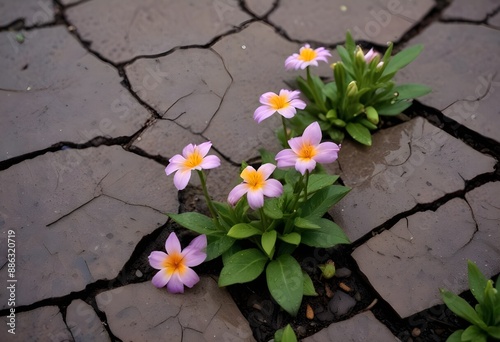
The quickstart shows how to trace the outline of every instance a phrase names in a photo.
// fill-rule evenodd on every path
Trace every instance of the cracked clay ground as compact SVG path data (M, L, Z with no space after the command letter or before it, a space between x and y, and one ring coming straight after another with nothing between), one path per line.
M251 118L261 93L289 87L297 73L284 71L283 60L305 43L334 49L349 29L362 45L383 50L387 41L394 41L397 50L419 43L426 48L416 61L398 74L398 81L427 84L434 92L421 98L398 119L387 124L374 135L373 147L365 148L346 140L335 168L352 192L329 212L353 242L348 249L358 271L379 300L372 309L326 327L311 336L300 336L307 341L425 341L415 336L410 337L412 319L402 334L384 316L404 320L442 303L437 289L444 287L458 294L467 290L466 259L474 260L489 278L500 273L500 175L497 162L500 156L500 0L435 0L309 0L176 0L0 0L0 215L0 341L254 341L258 336L258 326L252 330L226 289L219 289L208 271L197 286L180 296L153 287L149 281L154 273L145 260L151 250L160 249L171 227L164 212L176 212L187 205L164 173L166 162L187 144L211 140L223 164L209 174L209 187L214 198L222 201L237 182L239 162L257 157L260 146L277 152L279 147L273 133L279 122L271 119L258 126ZM8 246L15 241L15 275L9 279ZM15 308L15 336L9 328L11 309ZM318 71L327 78L332 74L325 64ZM15 307L9 305L13 299L10 286L15 283Z

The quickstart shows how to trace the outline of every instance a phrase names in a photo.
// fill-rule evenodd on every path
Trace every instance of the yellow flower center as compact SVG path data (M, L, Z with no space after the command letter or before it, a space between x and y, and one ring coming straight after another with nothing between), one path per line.
M317 53L311 48L303 48L300 52L298 59L306 62L309 62L313 60L317 57Z
M193 153L192 153L187 157L185 163L184 161L184 166L187 168L192 169L198 166L202 163L203 159L203 158L197 149L195 149Z
M312 145L308 143L304 143L306 144L303 144L298 152L298 157L302 159L306 159L308 160L313 158L317 153L315 146Z
M288 96L284 94L282 95L274 95L274 96L270 98L270 105L272 109L277 110L283 109L289 106L288 100Z
M265 179L262 173L258 171L250 170L245 169L241 174L241 176L253 191L258 190L264 187L265 183Z
M170 275L177 271L181 275L185 272L187 268L184 263L183 261L183 257L181 253L173 253L168 255L165 259L162 264L162 267L166 269L169 275Z

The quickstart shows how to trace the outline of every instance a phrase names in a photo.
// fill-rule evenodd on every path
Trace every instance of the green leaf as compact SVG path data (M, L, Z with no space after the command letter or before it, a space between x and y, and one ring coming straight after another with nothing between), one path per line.
M263 209L266 216L272 219L280 219L283 217L283 213L280 208L280 199L278 198L273 198L269 199L266 199L264 205Z
M488 279L483 275L479 269L476 264L469 260L468 261L468 273L469 287L474 297L475 297L479 304L483 304L484 293L487 283Z
M390 59L382 75L386 75L397 71L403 68L410 63L420 54L423 49L423 45L417 45L410 47L401 51Z
M351 137L362 144L369 146L371 146L372 142L371 135L370 131L364 126L362 125L363 124L350 122L346 125L346 130Z
M321 174L310 174L307 189L308 193L311 194L325 187L333 184L338 180L339 176L335 175Z
M311 89L308 84L306 80L300 76L298 77L297 78L297 82L299 90L307 97L307 99L313 102L314 102L314 97Z
M370 130L374 130L378 128L378 127L368 120L363 118L361 119L359 119L358 122Z
M337 99L337 86L335 82L330 82L324 85L323 92L327 98L328 98L333 102L335 102Z
M450 335L446 341L447 342L462 342L462 334L464 330L458 330L456 331Z
M291 244L297 246L300 244L301 240L301 236L299 233L293 232L291 233L279 236L277 237L281 240L289 244Z
M168 216L177 223L182 226L197 233L209 235L217 233L218 231L212 219L204 215L194 212L186 212L188 213L175 214L169 213Z
M259 229L249 224L245 223L240 223L235 225L231 228L227 234L229 236L236 239L242 239L250 237L256 235L261 235L262 231Z
M320 226L312 222L306 218L298 217L294 219L294 225L299 228L306 229L317 229L321 228Z
M287 324L283 331L281 342L297 342L297 338L293 330L290 325L291 324Z
M351 53L353 53L356 47L355 42L352 36L348 30L346 33L346 37L345 46L347 50Z
M350 188L338 185L331 185L318 191L302 205L302 209L301 216L304 217L317 218L321 218L332 206L343 198L350 190Z
M471 325L463 331L462 336L461 334L462 341L481 341L483 338L485 342L487 342L486 337L487 337L484 331L483 331L478 327L474 325Z
M261 238L261 243L264 250L270 258L271 258L274 252L275 242L276 244L277 233L275 230L271 230L264 233Z
M267 267L266 272L267 285L272 296L280 306L292 316L296 316L302 300L303 294L303 275L299 264L291 255L285 254L279 257L275 260L271 261Z
M310 277L305 271L302 271L304 279L303 288L303 294L307 296L318 296L318 294L315 290L314 285L311 278Z
M427 94L431 92L433 90L429 87L424 85L418 84L402 84L402 85L395 86L394 91L398 93L398 97L396 97L400 100L409 99L413 99Z
M236 240L228 236L224 233L220 233L212 235L207 235L207 247L206 251L207 253L207 257L205 261L209 261L214 259L219 256L220 256L233 246L233 245Z
M379 114L379 115L390 116L394 116L400 114L405 110L412 105L412 101L400 101L393 104L389 103L376 108Z
M240 244L234 243L231 247L222 254L222 261L224 265L225 265L229 257L230 257L234 254L242 250L242 248Z
M340 227L334 222L323 218L314 220L322 227L320 229L305 231L301 234L301 242L306 245L313 247L328 248L332 247L338 244L348 244L350 243L349 239Z
M450 310L458 316L483 329L486 329L486 324L481 319L471 306L462 298L446 290L441 289L441 295L444 302Z
M251 249L247 249L236 253L229 257L221 271L218 283L220 287L231 285L237 283L243 283L251 281L257 278L263 271L268 260L267 256L257 249L253 248Z
M492 337L496 339L500 339L500 327L498 326L488 326L486 330L488 334Z

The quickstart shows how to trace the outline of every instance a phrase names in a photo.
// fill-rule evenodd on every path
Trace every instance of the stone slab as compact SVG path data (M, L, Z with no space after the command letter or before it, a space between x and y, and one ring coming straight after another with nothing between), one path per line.
M499 29L500 27L500 12L488 19L488 24L493 27Z
M46 306L26 312L15 314L15 335L8 332L8 327L6 323L11 319L4 316L0 320L2 323L2 329L0 329L0 341L73 341L71 334L63 320L63 318L58 308L54 306Z
M0 27L11 24L15 21L20 19L24 20L24 26L29 27L48 23L54 21L54 7L52 1L48 0L26 0L20 1L0 0Z
M473 260L489 278L500 271L500 215L498 195L500 182L486 184L476 189L466 196L467 201L457 198L446 203L433 212L429 211L417 213L401 220L393 227L374 237L358 248L352 254L359 266L377 292L392 306L401 317L407 317L438 304L442 303L438 288L445 288L455 293L460 293L468 289L467 274L467 259Z
M396 42L428 13L436 4L430 0L419 1L405 0L396 1L390 0L385 0L374 2L360 0L348 1L332 1L328 0L300 1L281 1L279 7L268 17L271 22L284 30L290 38L306 42L311 41L320 42L324 44L333 44L345 41L345 33L349 30L357 40L362 40L384 45L390 41Z
M244 2L247 8L254 14L258 17L265 17L272 9L274 5L275 1L273 0L245 0Z
M66 13L69 21L75 26L83 39L90 42L90 47L106 58L116 63L127 61L142 55L155 55L166 52L181 46L206 45L216 37L230 31L251 18L240 10L235 1L219 0L221 1L199 0L180 1L147 0L138 2L133 0L112 0L110 1L90 1L68 9Z
M391 341L400 341L390 332L391 331L374 317L370 310L357 315L347 320L331 324L330 326L313 335L302 340L304 342L323 342L334 341L357 342L380 341L388 342Z
M111 342L110 337L93 308L82 300L75 300L67 307L66 318L67 325L75 342Z
M459 23L434 23L408 42L406 46L412 46L416 44L424 44L424 50L418 58L398 73L397 78L398 82L421 83L432 88L432 92L420 98L419 101L442 111L457 101L464 100L473 100L485 95L489 84L498 71L498 62L496 57L500 52L500 36L497 30L481 25L475 25ZM498 83L493 87L498 89ZM446 75L441 77L435 75Z
M482 21L486 19L490 13L500 6L498 0L478 0L474 1L464 0L454 0L445 10L442 15L442 19L449 20L459 20Z
M373 136L373 145L371 149L347 140L343 145L338 160L345 185L352 187L352 191L329 212L345 231L351 241L355 241L397 214L412 209L416 204L430 203L446 195L464 188L465 180L469 180L480 174L492 172L496 163L495 159L477 152L461 141L432 125L423 118L418 117L408 122L377 132Z
M144 341L165 340L166 335L171 342L223 341L254 341L248 322L243 317L229 295L224 289L218 288L216 281L208 277L201 277L201 281L191 289L186 289L185 294L171 294L165 289L157 289L149 282L129 285L99 294L96 298L99 309L105 312L110 328L114 335L124 341Z
M81 150L67 150L47 154L30 160L26 160L0 173L0 232L5 237L8 230L15 230L16 239L16 276L19 280L16 305L27 305L47 298L64 296L73 291L83 290L86 285L100 279L111 279L115 277L129 258L140 239L167 221L163 212L176 212L178 208L177 193L172 184L164 180L164 167L153 161L126 151L119 147L104 147ZM6 290L0 291L0 304L4 309L7 304ZM0 245L1 265L5 263L7 245ZM1 274L7 280L7 268L3 267Z
M174 120L194 133L202 133L206 128L219 107L224 96L232 81L220 56L211 49L195 49L178 50L166 56L155 59L141 59L127 66L126 71L133 90L137 93L139 97L150 105L164 118Z
M0 114L5 122L0 128L0 161L38 150L47 148L54 144L65 141L76 143L85 143L98 136L109 137L131 136L142 127L150 115L130 94L120 83L122 80L116 69L104 63L87 52L63 26L57 26L32 31L23 44L18 44L13 48L9 40L8 32L0 32L0 66L3 71L0 81Z

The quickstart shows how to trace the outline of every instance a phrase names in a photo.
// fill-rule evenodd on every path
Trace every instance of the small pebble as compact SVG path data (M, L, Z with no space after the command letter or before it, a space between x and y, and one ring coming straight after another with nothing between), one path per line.
M138 268L135 273L136 276L139 277L139 278L143 276L143 274Z
M347 314L351 311L356 304L355 299L345 293L341 291L337 291L334 296L329 303L329 309L337 318Z
M345 283L341 282L340 284L339 282L339 286L343 291L347 292L351 292L352 290L352 288L351 288L347 285Z
M314 319L314 312L312 308L309 304L307 304L306 309L306 318L310 320Z
M420 336L421 332L421 330L417 327L415 327L412 331L412 335L413 337L417 337Z
M338 278L346 278L350 276L351 276L352 272L347 268L343 267L336 270L335 276Z
M356 292L354 296L354 297L358 302L361 301L362 298L360 293L358 292Z
M325 291L326 295L328 298L332 298L334 294L334 292L333 292L328 284L325 284Z

